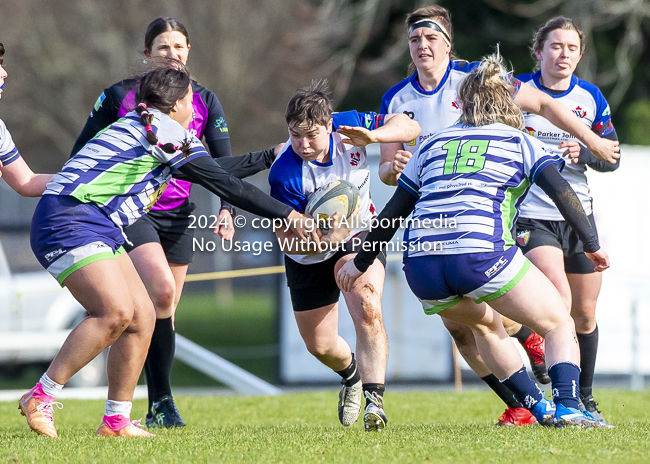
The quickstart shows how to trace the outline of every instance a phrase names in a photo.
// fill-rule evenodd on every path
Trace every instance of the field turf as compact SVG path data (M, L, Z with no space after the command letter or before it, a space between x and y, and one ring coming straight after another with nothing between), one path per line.
M159 431L154 439L105 439L94 435L103 414L103 401L65 401L65 408L54 415L61 439L54 440L32 434L18 410L16 402L0 403L0 463L178 463L257 462L261 463L362 462L452 462L475 463L499 462L534 463L573 462L650 462L650 391L598 390L598 398L608 419L619 427L614 430L547 429L540 427L500 428L493 425L503 408L492 394L469 390L460 395L450 392L426 392L388 393L385 400L390 424L382 433L365 433L361 421L347 429L338 424L336 412L337 395L334 391L292 394L275 397L177 397L177 404L189 426L183 429ZM145 401L135 401L133 418L137 418L145 412Z

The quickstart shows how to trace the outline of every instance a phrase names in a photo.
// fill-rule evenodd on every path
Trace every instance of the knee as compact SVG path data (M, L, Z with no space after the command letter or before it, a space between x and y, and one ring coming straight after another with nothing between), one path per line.
M117 308L113 310L104 318L106 322L108 331L109 338L114 340L118 338L131 323L133 316L133 308L121 307L123 308Z
M578 313L572 313L573 319L575 324L575 328L578 333L588 334L594 331L596 327L597 323L595 315L593 312L582 312Z
M355 323L367 328L373 328L382 327L382 317L381 294L374 285L366 282L360 292L360 303L357 308L349 308Z
M324 338L316 337L305 341L306 346L308 351L314 356L319 359L326 358L332 352L334 348L334 344L329 341L331 340Z
M174 282L162 281L151 292L150 297L156 312L161 313L161 312L165 313L171 311L173 307L175 295L175 287ZM163 314L165 316L170 317L171 313L169 315Z
M450 334L454 340L459 350L462 350L462 346L463 347L475 344L473 334L470 328L467 326L442 319L444 320L444 324Z

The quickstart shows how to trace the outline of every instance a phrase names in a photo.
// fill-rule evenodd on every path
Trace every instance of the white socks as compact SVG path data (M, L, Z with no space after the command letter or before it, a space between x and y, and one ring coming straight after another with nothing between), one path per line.
M39 381L41 383L43 391L47 396L55 397L62 391L63 385L57 383L51 379L49 377L46 372L42 376Z
M132 407L132 401L119 401L107 400L105 407L105 415L108 416L120 415L130 418Z

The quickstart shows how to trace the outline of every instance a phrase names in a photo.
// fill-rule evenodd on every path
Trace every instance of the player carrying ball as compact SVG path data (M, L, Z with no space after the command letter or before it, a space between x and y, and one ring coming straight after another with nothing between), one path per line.
M362 398L366 397L364 421L366 431L382 430L387 424L383 401L388 345L382 318L381 300L385 273L385 255L381 254L371 262L367 273L356 285L345 290L343 294L355 327L357 340L356 359L347 343L338 333L338 302L341 293L334 276L342 265L353 258L358 250L353 245L351 238L368 231L335 227L323 240L342 244L339 251L318 252L296 244L285 252L286 274L295 316L300 333L310 353L342 377L339 407L339 420L345 427L354 424L360 414ZM419 135L419 125L402 114L384 115L351 111L333 114L327 81L314 81L311 86L298 90L287 105L286 118L290 137L271 169L269 176L272 196L300 212L304 211L310 195L319 188L335 180L346 180L358 187L361 196L358 224L369 223L376 210L370 198L369 183L370 174L364 145L376 142L405 142ZM297 239L296 234L276 231L279 241Z

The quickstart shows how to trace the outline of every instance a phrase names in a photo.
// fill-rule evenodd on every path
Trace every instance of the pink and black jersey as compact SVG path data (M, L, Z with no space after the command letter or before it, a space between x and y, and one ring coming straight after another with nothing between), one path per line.
M222 106L215 94L197 83L192 81L192 86L194 94L193 105L195 113L195 119L190 123L189 132L198 138L204 140L211 154L215 158L232 156L228 128ZM71 154L73 157L90 140L99 132L127 114L135 108L134 91L135 79L126 79L104 90L97 100L84 128L76 142ZM183 180L173 179L156 204L152 206L151 210L169 210L180 206L189 198L191 191L191 183Z

